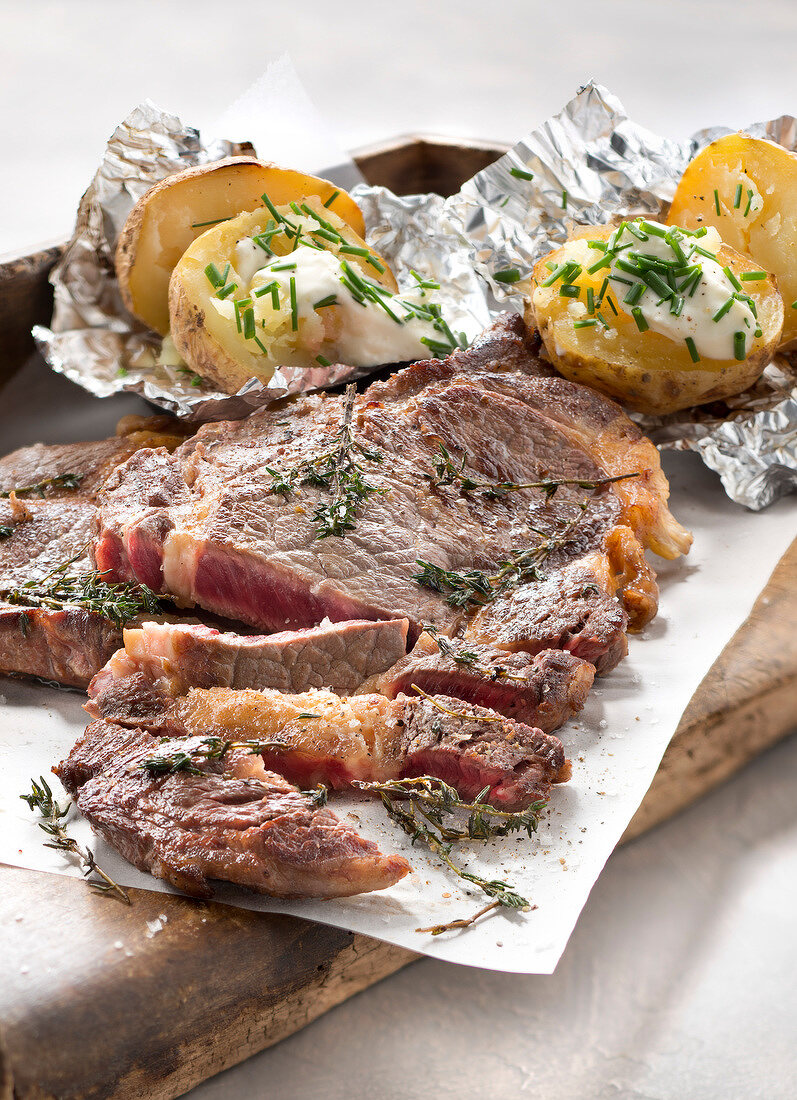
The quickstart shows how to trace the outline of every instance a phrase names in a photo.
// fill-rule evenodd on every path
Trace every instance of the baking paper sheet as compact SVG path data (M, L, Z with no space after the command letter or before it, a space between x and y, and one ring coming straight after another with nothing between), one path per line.
M467 930L436 937L417 933L416 928L469 916L487 901L479 890L463 891L455 878L389 822L379 804L335 797L331 804L338 814L353 813L364 831L386 850L403 852L413 865L413 874L386 892L327 902L286 902L267 900L225 887L217 898L244 908L293 914L362 933L444 960L485 968L523 973L552 973L596 878L642 799L685 706L722 648L743 620L797 531L797 500L786 498L759 515L745 511L727 499L716 479L693 454L667 456L675 515L696 534L689 558L660 565L661 611L644 635L630 638L629 658L596 685L580 718L559 732L574 765L572 782L555 789L536 839L510 837L482 845L461 846L458 857L480 873L508 879L537 906L529 913L494 912ZM0 720L0 862L75 876L80 872L59 853L45 848L35 818L19 798L38 774L48 775L51 764L64 756L87 723L80 694L0 679L5 702ZM167 888L126 864L76 816L69 829L80 842L92 846L101 865L121 884L152 889Z

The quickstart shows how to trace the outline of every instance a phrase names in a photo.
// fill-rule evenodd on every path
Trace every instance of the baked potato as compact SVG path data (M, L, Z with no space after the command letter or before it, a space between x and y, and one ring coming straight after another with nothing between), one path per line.
M314 198L304 203L247 212L208 230L189 247L173 269L169 291L170 332L176 350L190 368L226 392L234 393L253 376L267 383L277 366L313 367L339 361L360 367L427 357L449 332L436 306L424 302L425 288L421 285L416 295L397 296L398 286L387 264L340 218Z
M147 191L133 207L124 225L116 248L115 265L122 298L127 309L160 334L165 336L169 329L168 288L172 270L189 245L211 225L256 208L263 209L262 195L266 192L273 203L281 204L314 196L351 226L360 237L365 233L362 212L348 194L327 181L246 157L233 157L185 170L168 177Z
M775 276L784 301L785 313L781 347L797 342L797 156L779 145L741 133L721 137L701 151L688 166L678 186L668 217L670 223L694 229L702 225L714 225L727 245L752 257L759 266Z
M715 230L698 230L699 236L639 219L632 222L590 230L585 236L571 240L539 262L533 272L527 319L538 327L549 359L566 378L595 387L631 408L647 413L664 414L738 393L752 385L776 350L783 325L783 303L773 278L749 259L721 242Z

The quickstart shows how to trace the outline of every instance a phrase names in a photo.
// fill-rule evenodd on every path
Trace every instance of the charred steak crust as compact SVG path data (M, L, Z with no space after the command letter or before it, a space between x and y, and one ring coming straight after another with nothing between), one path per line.
M212 879L224 880L277 897L339 897L389 887L411 870L403 857L382 854L375 843L364 839L327 809L314 806L310 798L280 776L265 770L260 759L232 749L222 761L200 762L201 776L183 772L154 778L141 766L146 759L197 746L198 741L164 741L147 732L95 721L72 750L68 758L54 769L94 829L130 862L194 896L212 897Z

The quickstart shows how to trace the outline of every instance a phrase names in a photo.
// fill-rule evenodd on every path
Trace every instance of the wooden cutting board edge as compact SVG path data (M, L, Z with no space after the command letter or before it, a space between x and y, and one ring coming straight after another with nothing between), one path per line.
M97 896L73 879L16 868L1 867L0 922L6 941L0 962L0 1100L136 1098L171 1100L209 1077L292 1034L334 1006L413 961L415 953L323 925L134 889L132 909ZM778 566L752 612L706 676L686 710L647 795L622 839L627 842L681 810L789 733L797 723L797 541ZM397 189L395 179L411 180L406 190L452 189L504 151L493 143L416 137L385 144L357 158L369 179ZM22 347L31 321L42 319L47 305L46 272L60 250L47 248L37 256L2 265L0 316L4 328L16 322Z

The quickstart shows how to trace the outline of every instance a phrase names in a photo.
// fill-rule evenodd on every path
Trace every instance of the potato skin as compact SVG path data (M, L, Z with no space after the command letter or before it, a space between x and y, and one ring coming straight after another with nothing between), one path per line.
M575 330L566 306L570 299L559 298L558 287L544 288L538 285L549 275L548 262L561 263L572 241L545 257L535 267L525 319L539 329L548 357L565 378L591 386L620 401L624 406L645 413L662 415L739 393L754 383L776 350L783 322L783 303L773 278L745 284L757 306L762 332L745 360L707 360L693 364L686 348L651 330L641 334L630 316L621 307L610 339L601 326ZM758 269L756 264L724 245L717 256L736 273ZM608 239L615 227L610 226L588 232L591 239ZM591 278L583 272L574 282Z
M348 194L327 181L245 156L227 158L176 173L159 182L141 197L131 211L120 234L115 256L115 267L121 295L126 308L162 336L169 332L168 288L172 271L185 251L209 226L194 224L233 217L245 211L263 207L261 196L265 191L277 205L316 196L355 230L359 237L365 233L362 213Z
M704 225L715 226L724 242L738 252L751 256L757 265L775 276L785 304L785 316L780 348L797 345L797 310L790 307L797 297L797 155L773 142L737 132L718 139L701 151L687 167L677 188L668 216L668 222L691 229ZM751 211L746 215L749 181L753 183L762 203L760 211ZM740 182L742 189L738 207L735 196Z

